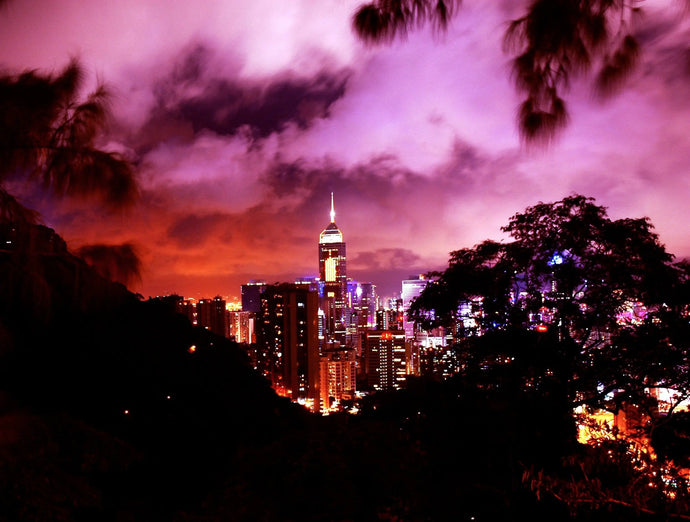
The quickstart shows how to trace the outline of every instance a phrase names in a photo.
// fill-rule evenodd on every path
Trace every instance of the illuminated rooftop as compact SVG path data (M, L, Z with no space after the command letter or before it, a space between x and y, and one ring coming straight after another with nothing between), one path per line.
M321 232L319 242L320 244L337 243L343 243L343 235L342 233L335 223L335 214L333 194L332 192L331 194L330 224Z
M333 243L343 243L343 234L334 222L331 222L326 229L321 232L319 242L320 244Z

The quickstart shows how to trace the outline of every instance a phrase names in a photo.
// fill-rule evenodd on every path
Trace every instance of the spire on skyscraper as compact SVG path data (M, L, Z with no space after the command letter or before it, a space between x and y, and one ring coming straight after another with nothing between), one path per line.
M320 238L320 244L327 243L343 243L343 236L341 231L340 231L335 223L335 219L334 196L331 192L331 199L330 222L326 229L321 233Z
M321 300L320 307L324 314L322 348L333 342L337 342L345 347L346 335L347 283L346 264L346 246L342 233L335 222L334 193L331 194L330 222L320 235L318 248L319 256L319 277L321 285Z

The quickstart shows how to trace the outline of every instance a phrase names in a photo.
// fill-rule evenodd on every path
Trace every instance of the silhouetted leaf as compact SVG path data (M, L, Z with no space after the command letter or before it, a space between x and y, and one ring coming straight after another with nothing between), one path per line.
M638 46L632 34L632 25L641 12L637 1L625 2L613 0L535 0L530 2L524 15L509 22L504 33L503 46L505 51L514 54L512 73L516 88L525 98L518 110L517 122L521 137L527 144L547 144L557 137L568 121L567 108L563 96L572 78L587 74L602 60L603 65L595 81L596 91L602 97L609 96L617 90L636 65L639 52ZM406 35L409 30L431 22L435 31L444 31L458 10L459 1L406 0L377 0L359 7L353 19L354 30L362 40L369 43L384 43Z
M136 182L131 164L121 154L102 150L97 143L109 118L109 94L102 84L84 99L79 98L83 75L82 67L73 59L58 75L45 75L30 71L14 76L10 75L0 76L0 175L0 182L7 177L32 176L55 194L62 197L96 197L112 208L121 208L133 203L137 196Z
M612 56L605 57L603 65L597 76L595 86L597 94L603 98L609 97L617 92L638 62L639 56L639 45L634 37L630 35L626 35L619 47Z
M112 245L98 244L84 246L77 250L77 255L82 258L89 264L95 268L102 276L113 281L117 281L126 285L140 279L141 273L141 263L135 248L132 244L127 243L119 245Z
M378 0L360 6L353 17L353 25L358 35L362 40L372 43L389 42L397 38L405 38L409 29L421 27L429 22L435 31L444 31L455 12L460 5L462 0Z
M19 203L15 197L10 194L0 186L0 224L5 225L32 224L36 224L39 216L38 212L28 208Z

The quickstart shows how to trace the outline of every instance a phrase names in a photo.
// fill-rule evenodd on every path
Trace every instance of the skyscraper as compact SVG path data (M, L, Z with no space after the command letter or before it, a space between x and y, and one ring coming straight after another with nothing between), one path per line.
M302 285L283 284L267 286L261 296L259 343L257 354L257 366L264 375L271 379L274 387L294 400L306 404L318 412L320 408L320 365L318 339L318 293Z
M399 389L404 386L408 372L406 342L404 330L370 330L363 335L365 359L365 369L368 385L377 391Z
M336 342L345 345L346 331L347 285L346 266L346 247L342 233L335 223L335 215L333 193L331 195L330 224L320 233L318 250L319 254L319 276L323 286L320 305L324 315L324 340L326 344Z

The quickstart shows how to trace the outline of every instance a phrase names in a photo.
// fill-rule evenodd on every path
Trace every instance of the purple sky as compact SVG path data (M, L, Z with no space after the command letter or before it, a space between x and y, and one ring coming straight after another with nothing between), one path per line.
M359 0L140 1L11 0L0 13L0 66L13 71L31 68L58 70L74 55L82 59L92 84L100 78L112 88L115 120L106 147L127 153L137 163L143 198L133 211L115 216L87 204L30 201L73 248L92 242L135 242L144 262L143 281L132 288L146 296L176 292L188 296L239 295L239 286L252 277L278 282L318 273L316 241L329 219L329 192L335 192L337 219L348 246L348 276L376 283L385 296L400 290L400 279L446 265L449 251L502 237L499 229L511 215L538 201L554 201L575 192L595 197L613 218L649 216L667 249L679 257L690 257L690 16L680 17L681 1L645 1L646 16L637 23L637 34L643 46L642 62L619 95L605 103L594 100L588 80L574 82L567 97L571 113L570 124L557 142L547 149L527 150L520 142L514 119L519 100L510 81L510 58L501 48L505 22L522 14L522 2L466 0L446 35L438 37L425 29L389 46L367 47L357 40L349 24Z

